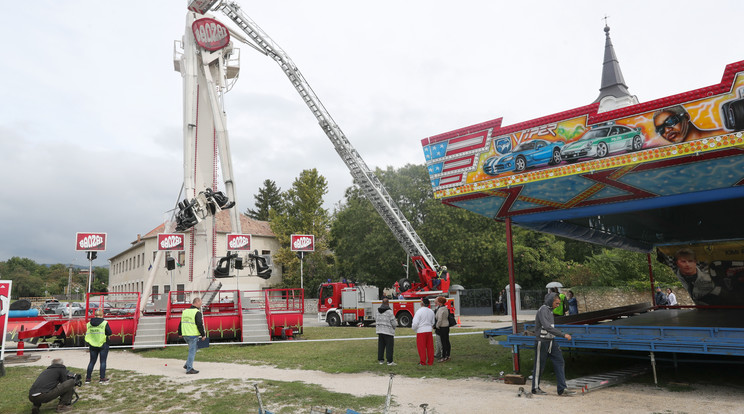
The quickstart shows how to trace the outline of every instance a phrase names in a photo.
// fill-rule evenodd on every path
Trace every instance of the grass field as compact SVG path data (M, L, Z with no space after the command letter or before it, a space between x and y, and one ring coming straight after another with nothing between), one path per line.
M395 374L412 377L421 377L412 329L397 329L395 345L395 368L377 364L377 343L373 328L340 328L318 327L306 328L302 339L268 345L215 345L199 351L197 362L204 361L270 365L282 368L317 370L329 373L369 373L379 375ZM258 405L253 381L199 379L185 386L164 376L148 376L125 370L109 369L110 375L116 379L109 386L88 385L79 390L82 399L75 405L76 412L109 413L171 412L232 413L254 412ZM426 371L426 375L449 379L466 378L494 379L502 372L513 372L511 349L490 345L479 329L453 329L452 344L452 360L445 364L436 364ZM309 412L309 407L333 408L336 413L351 408L364 413L380 413L385 401L384 396L357 397L326 391L320 387L297 382L261 381L259 385L265 406L276 413ZM675 370L672 364L662 361L658 367L659 383L669 391L680 392L693 391L698 383L725 385L741 383L737 374L740 365L723 370L721 365L703 364L682 364ZM40 371L39 367L19 367L11 365L6 367L6 376L0 379L0 413L29 412L31 406L27 399L28 389ZM567 360L566 373L568 378L606 372L633 364L648 364L647 361L615 357L609 353L589 355L564 352ZM186 347L169 347L162 349L137 352L144 357L185 359ZM529 375L532 367L533 350L521 350L520 362L522 375ZM639 382L654 383L651 374L633 380ZM552 368L547 366L545 378L552 381ZM54 403L45 404L46 412L53 412ZM642 353L625 355L643 357ZM322 341L329 339L344 339L340 341Z

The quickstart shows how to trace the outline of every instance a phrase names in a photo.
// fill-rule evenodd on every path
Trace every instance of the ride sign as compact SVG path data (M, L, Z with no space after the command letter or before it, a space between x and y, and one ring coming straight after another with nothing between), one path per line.
M251 234L227 234L227 250L231 251L238 250L251 250Z
M78 232L76 235L76 251L106 251L106 233L100 233Z
M0 365L3 365L4 355L7 323L9 315L8 313L10 302L12 282L11 280L0 280L0 335L2 335L2 339L0 339Z
M158 234L157 244L158 250L167 251L183 251L185 248L185 235L180 233L176 233L170 234L166 233Z
M314 251L314 235L308 235L292 234L291 237L290 248L291 246L291 251L307 251L311 252Z
M226 46L230 40L230 35L226 26L217 20L209 18L203 18L195 21L192 25L192 30L197 44L205 49L209 51L216 51Z

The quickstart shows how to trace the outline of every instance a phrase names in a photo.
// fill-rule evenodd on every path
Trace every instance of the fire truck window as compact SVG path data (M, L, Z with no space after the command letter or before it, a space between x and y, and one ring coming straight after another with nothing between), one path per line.
M329 297L331 297L333 292L333 287L331 286L324 286L322 288L320 297L321 301L326 298Z

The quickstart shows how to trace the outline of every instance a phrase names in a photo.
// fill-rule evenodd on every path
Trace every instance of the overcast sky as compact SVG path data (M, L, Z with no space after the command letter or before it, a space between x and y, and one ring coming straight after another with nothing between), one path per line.
M744 15L744 3L739 1L675 2L623 1L367 1L239 1L244 12L262 27L290 56L370 168L425 163L420 139L502 116L507 125L592 103L598 95L605 41L603 16L608 15L612 40L629 90L643 102L720 82L726 64L742 60L740 16ZM93 265L105 265L109 257L126 249L137 237L160 225L176 202L182 181L182 79L173 68L173 41L184 35L186 1L5 1L0 31L3 41L0 78L3 102L0 114L0 172L5 184L0 203L0 262L19 255L42 263L88 264L83 253L74 252L75 232L107 232L108 248ZM272 179L286 191L303 169L317 168L330 184L325 204L332 210L353 180L312 115L275 62L245 46L241 47L241 74L236 86L225 96L239 210L254 207L254 196L265 179Z

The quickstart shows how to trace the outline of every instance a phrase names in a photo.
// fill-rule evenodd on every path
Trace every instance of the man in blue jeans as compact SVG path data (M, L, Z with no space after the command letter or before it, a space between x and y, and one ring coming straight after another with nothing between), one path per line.
M88 323L85 337L85 341L89 346L90 361L87 369L85 383L90 385L93 370L97 361L100 356L100 384L104 385L109 383L109 379L105 376L107 364L107 357L109 350L108 337L112 335L112 331L106 320L103 317L105 313L99 308L95 310L94 317Z
M200 310L202 303L201 299L197 297L192 302L192 306L182 312L182 317L178 329L178 334L185 339L189 346L188 358L184 367L187 374L196 374L200 371L194 369L193 365L197 349L197 341L200 336L203 341L207 336L204 329L202 312Z

